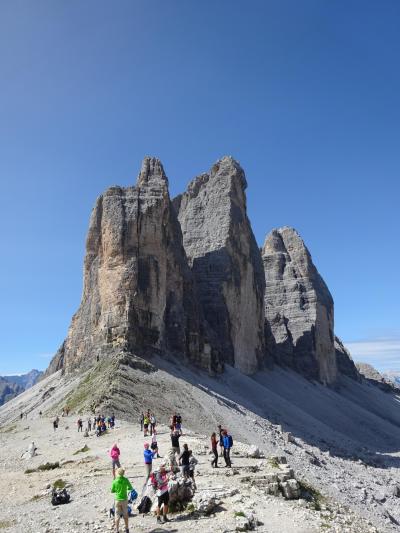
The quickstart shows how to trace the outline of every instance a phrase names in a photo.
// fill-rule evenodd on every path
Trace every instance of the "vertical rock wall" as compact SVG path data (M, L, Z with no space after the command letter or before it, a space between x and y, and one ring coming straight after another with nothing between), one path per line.
M180 227L170 201L168 190L168 181L160 161L153 158L146 158L143 162L136 186L127 188L112 187L99 197L91 216L84 265L84 287L80 308L73 318L67 338L51 365L51 369L77 367L121 349L128 350L139 355L167 352L176 353L206 367L212 367L212 355L205 345L202 335L201 316L194 297L192 277L184 252Z
M312 379L317 379L327 384L335 382L337 374L334 331L333 327L334 317L333 300L328 289L313 263L310 255L298 233L292 228L285 227L273 230L267 237L262 251L266 280L265 303L265 324L267 349L277 362L292 368Z
M224 157L213 166L209 173L202 174L193 180L184 194L175 199L174 203L182 229L183 243L197 286L200 303L209 328L213 331L217 350L221 353L224 361L238 368L245 373L250 374L256 371L262 363L264 355L264 343L263 324L264 320L263 297L265 284L261 256L247 216L245 190L247 185L244 173L238 163L230 157Z

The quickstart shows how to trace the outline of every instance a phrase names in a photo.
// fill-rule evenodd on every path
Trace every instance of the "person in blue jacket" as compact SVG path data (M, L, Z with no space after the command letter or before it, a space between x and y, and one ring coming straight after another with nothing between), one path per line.
M145 474L145 485L146 485L152 471L152 462L156 452L151 450L149 447L149 443L144 443L144 452Z
M227 430L224 430L223 435L223 448L224 446L223 454L226 465L224 466L229 467L231 467L230 451L232 447L233 443L233 441L232 437L228 432Z

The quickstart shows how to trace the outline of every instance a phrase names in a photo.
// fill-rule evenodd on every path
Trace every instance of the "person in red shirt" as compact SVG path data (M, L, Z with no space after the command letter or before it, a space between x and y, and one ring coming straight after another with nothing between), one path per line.
M214 431L211 436L211 449L214 457L211 463L212 467L218 468L218 447L217 449L218 443L219 442L217 439L216 434Z

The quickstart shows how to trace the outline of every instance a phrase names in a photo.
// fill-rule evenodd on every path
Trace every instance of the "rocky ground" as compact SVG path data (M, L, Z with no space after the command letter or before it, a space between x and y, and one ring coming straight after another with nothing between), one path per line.
M93 433L87 439L76 430L76 416L62 417L59 429L54 432L50 418L29 418L2 427L1 438L2 455L0 496L2 503L0 514L0 528L8 531L40 533L95 531L112 530L112 521L107 514L113 502L110 487L112 480L110 462L107 452L115 441L121 449L121 461L133 485L140 493L144 483L142 460L143 438L138 427L123 421L117 421L117 427L98 439ZM288 501L281 496L273 496L265 494L265 479L281 470L270 458L246 458L247 446L236 441L232 469L211 469L207 437L187 431L181 441L187 442L199 461L197 469L197 498L216 496L217 504L210 515L198 514L192 509L171 515L172 521L169 525L157 525L153 515L135 515L131 520L131 530L147 532L181 532L201 529L206 532L227 532L241 530L254 518L256 530L265 532L310 533L322 531L374 532L378 530L338 503L319 495L315 501L296 500ZM50 500L51 486L58 480L64 480L73 500L65 506L52 507ZM170 445L168 429L164 426L159 431L160 453L165 454ZM45 462L60 462L60 467L50 471L26 473L26 469L35 469ZM38 455L30 460L20 457L33 439L38 448ZM78 452L85 446L86 451Z
M398 396L384 393L375 387L350 380L338 391L304 380L301 376L279 370L251 379L229 368L223 377L213 378L199 372L154 359L158 367L123 368L123 387L118 388L122 378L113 375L109 382L104 370L97 376L96 369L65 378L58 373L52 375L0 408L1 484L0 528L34 533L107 530L110 525L106 512L113 502L109 492L111 477L107 451L115 440L122 449L122 461L135 487L141 488L143 481L141 458L143 440L135 423L139 410L149 408L155 411L161 423L166 424L171 411L180 410L186 423L186 439L199 459L198 493L215 489L222 505L209 517L187 513L175 516L172 525L162 526L162 531L187 531L200 526L203 531L234 531L243 514L254 513L259 524L256 530L270 532L332 531L353 533L366 531L395 532L400 528L400 410ZM318 502L290 501L268 494L265 481L271 473L270 456L285 456L297 479L312 489ZM87 415L87 407L99 391L104 397L105 412L115 410L121 419L114 432L101 438L85 438L76 431L77 412ZM232 471L211 469L207 452L208 436L219 422L228 427L235 441L234 467ZM69 483L73 501L64 507L51 507L48 486L58 478ZM60 429L54 433L51 424L52 416L60 412L66 401L73 402L73 416L68 419L62 418ZM137 530L157 532L154 517L134 517L132 523ZM61 467L50 472L24 473L27 468L34 468L49 461L60 461ZM20 457L33 439L41 454L30 462ZM244 453L249 445L257 445L267 459L247 459ZM160 439L162 454L169 448L169 438L164 426ZM90 450L73 455L86 444ZM20 412L27 412L27 419L19 420Z

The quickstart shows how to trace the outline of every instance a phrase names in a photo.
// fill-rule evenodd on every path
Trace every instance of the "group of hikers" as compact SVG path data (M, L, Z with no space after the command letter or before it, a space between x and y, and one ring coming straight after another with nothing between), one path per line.
M92 430L96 432L96 436L100 436L108 430L106 429L113 429L115 426L115 415L113 414L110 416L106 417L103 415L98 415L93 417L93 421L91 417L88 417L86 426L85 433L89 434ZM80 417L77 421L78 428L78 432L83 430L83 422Z
M157 458L163 459L159 454L157 438L156 420L154 414L147 412L146 414L142 413L140 417L140 428L144 435L152 437L151 443L144 442L143 458L144 462L144 484L141 493L141 499L138 509L141 514L149 512L152 504L151 497L156 496L157 500L156 514L158 523L168 522L170 481L175 479L179 471L184 483L189 482L196 491L195 476L195 468L198 462L186 442L180 447L180 439L183 435L182 428L182 416L174 414L170 420L170 434L171 448L157 469L153 470L153 460ZM133 502L138 495L125 474L125 469L121 467L120 458L121 453L118 445L114 444L109 452L111 460L113 480L111 490L115 497L114 514L116 531L119 531L120 518L124 520L126 533L130 533L128 522L131 509L127 502ZM211 464L213 468L218 468L218 446L220 446L220 455L224 457L226 467L231 467L230 451L233 445L233 440L227 429L218 425L218 435L214 431L211 436L211 448L213 455Z
M157 496L157 506L156 510L157 522L168 522L170 481L174 480L179 472L184 483L188 483L196 491L195 476L195 469L198 462L194 456L187 443L180 444L180 440L183 436L182 425L182 415L175 413L170 417L170 438L171 446L165 455L165 459L160 455L157 439L157 423L155 415L149 410L139 416L140 429L146 439L151 437L151 442L145 441L143 453L144 471L144 484L141 493L141 501L138 509L140 513L149 512L152 505L151 497ZM130 533L128 521L132 510L127 501L132 502L139 496L125 475L125 469L121 466L120 457L121 453L118 445L114 444L109 451L111 461L113 481L111 491L114 495L115 503L112 511L114 515L116 531L119 531L120 518L124 520L126 533ZM232 467L230 454L233 444L233 440L227 429L218 424L218 431L211 434L212 468L218 468L219 457L224 457L225 467ZM107 430L115 427L115 414L110 416L98 415L86 419L85 436L94 430L98 437ZM83 420L79 417L77 421L78 432L83 432L84 426ZM153 459L162 459L161 464L153 471ZM32 457L36 451L36 447L33 442L28 452ZM53 421L54 432L58 428L59 420L58 415ZM63 409L63 417L68 412ZM218 454L218 445L220 449Z
M84 436L89 436L90 431L95 431L96 436L100 436L105 433L109 429L113 429L115 426L115 415L113 414L110 416L99 415L87 418L85 430L84 427L84 422L80 416L77 420L77 428L78 432L84 432ZM53 429L55 432L58 428L60 419L57 415L53 422ZM66 414L70 411L65 407L62 412L62 416L66 416Z
M155 431L156 425L156 419L155 415L148 410L145 415L142 411L139 421L141 429L145 437L149 435L152 436Z

